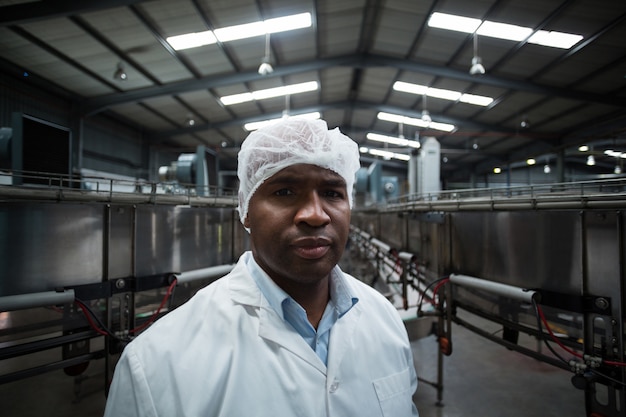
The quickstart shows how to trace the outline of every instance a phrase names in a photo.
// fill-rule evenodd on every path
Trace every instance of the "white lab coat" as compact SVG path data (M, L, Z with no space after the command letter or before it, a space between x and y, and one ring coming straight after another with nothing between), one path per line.
M245 259L251 253L245 253L230 274L200 291L186 303L161 319L127 346L118 362L108 397L105 417L245 417L323 417L401 417L418 416L412 400L417 381L411 350L406 331L396 310L379 292L344 273L352 294L359 299L358 303L335 323L331 331L327 367L298 333L279 317L269 305L247 270Z

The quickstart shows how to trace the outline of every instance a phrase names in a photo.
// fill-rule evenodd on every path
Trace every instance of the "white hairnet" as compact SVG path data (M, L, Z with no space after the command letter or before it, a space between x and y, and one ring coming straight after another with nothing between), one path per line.
M345 180L350 207L352 207L352 191L356 174L360 166L358 146L354 141L340 132L338 128L329 131L326 121L320 120L311 120L296 117L285 119L251 133L244 141L238 154L239 202L238 210L242 224L247 216L249 203L252 196L263 182L283 169L296 164L311 164L334 171Z

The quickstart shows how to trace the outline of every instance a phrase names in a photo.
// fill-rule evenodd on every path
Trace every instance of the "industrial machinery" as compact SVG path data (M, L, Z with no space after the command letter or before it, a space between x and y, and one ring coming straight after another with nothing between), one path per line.
M451 322L458 323L494 342L571 372L573 386L584 391L587 416L622 417L626 403L625 296L625 226L623 210L626 205L626 181L618 179L600 181L495 189L482 189L442 192L423 198L408 196L377 208L357 211L353 215L353 243L383 266L379 274L399 288L406 308L415 309L417 317L438 317L437 336L442 357L452 353ZM497 335L486 332L460 316L459 310L497 323L503 330ZM521 334L529 335L538 341L534 348L519 342ZM412 290L419 294L417 303L409 298ZM436 385L441 400L441 372ZM429 303L435 311L425 309Z
M625 224L622 211L626 204L626 183L624 179L530 187L430 192L427 199L409 195L354 210L348 254L365 257L376 272L369 283L381 289L403 314L411 339L437 333L440 372L446 355L453 354L451 323L457 323L497 343L571 372L573 386L584 391L588 416L622 417L626 403L625 298ZM196 290L227 273L250 242L237 217L235 193L198 193L194 187L174 193L156 183L127 184L100 178L80 178L81 183L90 182L89 188L71 183L77 179L66 177L45 184L11 180L0 186L0 365L0 385L61 369L75 378L94 360L106 361L105 388L111 378L115 361L125 344L162 315L186 301ZM459 310L498 323L503 331L497 335L488 333L463 318ZM529 335L542 342L533 348L520 343L520 335ZM437 388L440 399L444 381L440 373L437 381L429 383ZM26 367L18 358L31 357Z
M106 388L111 378L116 358L127 342L161 316L186 301L199 288L229 272L239 256L247 247L247 234L238 222L234 193L200 193L192 186L185 192L172 193L159 184L138 183L82 177L79 185L66 185L75 180L65 177L65 181L32 185L18 179L0 187L0 321L0 385L62 369L70 376L79 376L93 360L106 360L106 372L101 387ZM16 171L5 174L15 176Z

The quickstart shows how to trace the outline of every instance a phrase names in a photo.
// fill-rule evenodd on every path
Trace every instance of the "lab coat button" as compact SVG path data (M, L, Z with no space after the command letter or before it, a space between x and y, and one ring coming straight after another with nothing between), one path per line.
M338 381L334 381L331 385L329 391L331 393L332 393L336 392L339 386L339 382Z

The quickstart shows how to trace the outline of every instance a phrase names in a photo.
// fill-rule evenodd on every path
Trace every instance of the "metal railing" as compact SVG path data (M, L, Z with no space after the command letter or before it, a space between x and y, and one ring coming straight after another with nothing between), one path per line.
M199 191L195 184L186 184L170 182L153 182L142 180L119 179L95 176L73 176L40 172L14 171L0 173L0 199L23 200L96 202L109 203L185 205L221 207L237 207L237 201L236 190L211 186L207 186Z
M569 209L619 207L626 207L626 179L617 179L530 185L507 187L482 188L455 190L448 190L423 194L408 194L389 201L378 208L387 211L446 211L469 210L509 210L540 209Z

